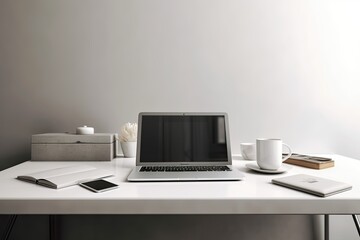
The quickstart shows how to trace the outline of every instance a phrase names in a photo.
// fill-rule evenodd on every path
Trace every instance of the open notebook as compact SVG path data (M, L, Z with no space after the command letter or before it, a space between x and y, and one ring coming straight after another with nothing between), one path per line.
M102 169L98 169L94 167L86 165L76 165L78 166L73 166L53 169L34 173L29 174L16 177L18 179L24 181L30 182L44 186L57 189L79 184L78 183L101 178L108 177L114 174L110 171Z

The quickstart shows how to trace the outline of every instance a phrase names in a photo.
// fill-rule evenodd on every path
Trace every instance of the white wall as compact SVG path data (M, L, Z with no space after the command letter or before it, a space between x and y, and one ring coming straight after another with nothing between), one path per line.
M360 138L358 103L359 99L360 55L360 1L301 1L297 0L285 1L190 0L176 1L155 0L103 1L2 1L0 18L1 26L1 103L6 120L18 119L19 126L26 115L32 121L43 121L53 130L73 130L75 126L85 123L95 126L98 130L117 131L123 122L136 120L138 111L226 111L230 114L233 152L239 152L239 142L252 141L258 136L280 136L298 152L335 152L360 158L360 152L355 144ZM16 105L4 106L9 100Z
M128 121L136 121L138 111L225 111L229 113L233 153L239 153L239 143L253 141L257 137L281 137L298 152L333 152L359 158L360 151L356 144L360 139L359 83L360 71L360 2L349 0L175 0L104 0L67 0L59 1L37 0L0 0L0 88L1 134L0 155L2 168L28 159L30 155L29 140L31 134L42 132L74 131L75 127L84 124L94 126L98 132L118 132L120 125Z

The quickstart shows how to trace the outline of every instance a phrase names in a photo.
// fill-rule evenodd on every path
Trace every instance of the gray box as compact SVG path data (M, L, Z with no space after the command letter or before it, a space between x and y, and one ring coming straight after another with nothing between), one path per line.
M115 158L118 152L118 139L117 134L107 133L98 133L90 135L80 135L65 133L47 133L43 134L37 134L32 136L31 153L31 159L38 161L110 161Z

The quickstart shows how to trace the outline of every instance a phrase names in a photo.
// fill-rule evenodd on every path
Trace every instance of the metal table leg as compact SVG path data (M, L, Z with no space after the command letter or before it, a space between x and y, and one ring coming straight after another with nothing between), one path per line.
M16 221L17 215L10 215L10 218L6 227L5 230L4 234L2 239L4 240L8 240L10 236L12 229Z
M360 225L357 215L353 214L352 216L356 227L359 235L360 237Z
M330 240L329 233L329 216L330 215L326 214L324 216L324 239L326 240Z
M58 216L56 215L49 215L49 239L52 240L56 240L60 239L60 233L58 228L59 222Z

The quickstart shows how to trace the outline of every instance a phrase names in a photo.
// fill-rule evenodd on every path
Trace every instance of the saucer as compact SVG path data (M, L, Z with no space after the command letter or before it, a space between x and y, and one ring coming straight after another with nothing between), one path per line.
M279 169L275 170L271 170L261 169L256 162L252 162L254 163L250 163L246 164L246 167L252 170L264 173L268 173L273 174L282 173L287 171L291 169L293 167L286 165L282 164L282 165Z

